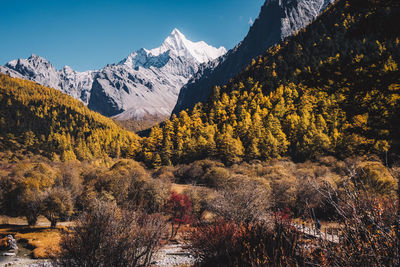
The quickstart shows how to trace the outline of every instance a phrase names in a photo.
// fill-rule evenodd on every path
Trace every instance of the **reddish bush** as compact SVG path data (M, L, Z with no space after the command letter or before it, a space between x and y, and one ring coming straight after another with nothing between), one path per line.
M226 259L227 266L233 266L233 254L237 254L238 240L239 240L238 236L240 232L239 226L232 222L227 222L222 219L214 223L195 228L190 234L189 238L190 240L190 247L193 254L205 264L212 266L217 266Z
M192 203L187 195L183 195L173 192L172 192L169 199L167 203L167 211L171 216L170 220L171 224L171 238L174 238L178 232L181 225L190 223L192 220Z
M264 223L257 223L246 226L220 220L215 223L196 228L190 235L190 247L192 251L199 259L202 266L299 266L303 265L305 261L299 243L300 236L291 226L280 219L270 224Z

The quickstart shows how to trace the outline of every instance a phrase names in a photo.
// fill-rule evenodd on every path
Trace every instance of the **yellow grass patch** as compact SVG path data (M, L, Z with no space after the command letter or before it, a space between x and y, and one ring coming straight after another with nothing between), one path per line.
M15 238L18 240L23 239L27 240L28 244L34 248L32 253L34 258L39 259L43 259L48 258L58 253L60 249L59 245L61 240L61 233L60 229L46 229L42 230L38 229L39 230L29 233L18 233Z
M61 240L61 235L62 229L59 228L55 229L51 229L35 227L30 228L23 226L9 226L7 227L0 227L0 235L6 235L10 234L14 236L17 241L22 242L26 242L29 247L33 249L32 254L33 258L40 259L46 259L59 252L60 250L59 244Z
M188 184L180 184L172 183L171 186L171 191L172 191L179 194L184 194L189 191L191 190L200 189L209 189L203 186Z
M203 216L202 214L202 219L208 222L210 222L215 219L216 215L213 213L208 211L204 211Z
M192 185L176 184L172 184L171 187L171 191L176 192L174 193L182 194L186 191L192 188L193 187Z

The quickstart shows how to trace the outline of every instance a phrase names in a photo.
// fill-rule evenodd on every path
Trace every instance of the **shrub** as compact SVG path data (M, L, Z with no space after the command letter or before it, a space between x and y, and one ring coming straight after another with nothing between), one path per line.
M220 167L213 167L209 169L205 175L205 181L208 186L215 188L222 188L226 186L230 183L231 178L231 174L230 173L226 168Z
M29 225L32 226L36 224L37 219L41 212L43 196L45 192L53 187L57 174L55 170L45 163L41 163L35 164L22 162L24 163L19 163L14 166L9 177L5 182L4 186L7 188L4 197L4 211L7 215L14 216L25 216Z
M245 224L249 224L256 221L265 219L267 216L267 211L270 206L270 191L268 182L263 179L251 179L244 177L238 177L232 179L231 183L223 189L219 191L217 197L209 202L209 210L228 221L233 221L239 224L243 223Z
M189 245L191 251L197 259L199 259L204 266L218 266L225 261L227 266L233 266L233 261L232 257L238 253L237 248L237 244L238 240L237 236L239 233L239 226L232 222L228 222L222 219L212 224L200 226L194 229L189 235L190 244Z
M321 193L324 197L326 202L330 203L336 210L337 216L337 220L340 226L340 239L338 244L334 245L328 242L320 242L320 246L323 248L321 253L329 266L398 266L399 262L399 253L397 245L396 230L397 223L398 201L376 194L371 193L365 186L351 184L351 176L340 192L332 188L330 191L321 189Z
M147 215L140 212L133 212L119 209L114 204L99 202L94 209L81 215L78 219L75 226L64 234L61 243L61 252L56 260L56 265L67 266L114 266L118 267L133 266L148 266L152 259L154 253L159 245L165 224L159 215Z
M392 195L396 189L397 184L395 179L386 167L380 162L364 162L359 165L354 181L357 183L360 183L368 189L369 191L383 195Z
M299 245L299 235L294 229L290 227L287 221L276 218L277 219L269 224L264 222L245 226L230 222L220 220L212 224L199 227L192 231L189 237L191 251L198 257L201 266L299 266L304 265L305 260Z
M68 219L73 213L73 202L71 196L71 192L63 188L54 188L48 192L44 197L42 207L42 213L51 223L51 228L55 228L58 221Z
M101 198L114 201L115 200L118 205L126 207L141 207L150 213L159 212L164 205L168 197L169 189L168 184L161 182L163 181L153 179L145 168L140 164L131 160L120 160L113 165L109 170L99 175L99 178L93 180L95 190Z
M174 170L174 168L170 166L162 166L153 173L153 177L162 181L166 183L171 183L175 182L175 176L173 172Z
M69 163L68 164L64 163L59 168L59 169L61 176L60 186L66 188L70 191L72 199L74 199L79 195L82 193L82 188L83 180L79 172L80 172L79 168L77 164Z
M190 223L192 219L192 203L187 195L183 195L173 192L172 192L169 199L167 203L167 211L170 215L171 227L171 238L174 238L178 232L181 225Z
M169 196L170 189L171 187L169 183L166 183L160 180L154 179L148 179L145 183L141 189L141 193L140 200L136 205L138 205L148 213L157 213L162 212L164 208Z
M204 213L208 209L209 205L212 201L212 193L215 192L211 189L203 187L196 187L194 186L184 191L184 194L188 196L192 204L192 210L193 216L195 220L199 221L201 220Z
M174 174L181 184L182 183L191 183L204 184L208 182L204 179L207 179L206 174L210 169L217 167L223 167L225 166L221 163L216 161L210 160L200 160L187 165L179 165L177 166Z

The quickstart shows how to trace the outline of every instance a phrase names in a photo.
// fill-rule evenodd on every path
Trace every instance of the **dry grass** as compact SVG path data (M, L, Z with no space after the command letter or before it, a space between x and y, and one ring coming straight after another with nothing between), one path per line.
M37 226L33 227L27 226L26 220L22 218L12 218L1 216L0 219L0 236L4 236L9 234L13 235L18 242L26 245L27 248L32 250L32 257L36 259L46 259L57 253L60 249L59 244L61 240L61 236L62 232L66 230L66 226L72 223L65 223L61 224L55 229L49 229L49 222L43 218L40 218Z
M212 222L216 217L217 216L213 213L208 211L205 211L202 216L202 219L207 222Z
M171 186L171 191L172 191L179 194L184 194L192 190L204 189L209 190L211 190L208 188L203 186L190 184L180 184L172 183Z
M176 192L174 193L182 194L186 191L194 187L193 185L181 184L172 184L171 187L171 191Z
M17 234L16 237L18 239L22 239L27 240L28 244L34 248L32 252L32 256L37 259L42 259L51 257L53 255L57 254L60 250L59 244L61 240L61 231L58 229L46 229L24 234Z

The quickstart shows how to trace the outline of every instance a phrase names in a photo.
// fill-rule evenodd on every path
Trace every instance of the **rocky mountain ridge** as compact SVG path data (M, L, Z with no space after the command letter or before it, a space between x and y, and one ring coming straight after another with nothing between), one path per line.
M178 113L183 110L192 108L196 103L207 101L213 86L226 84L232 78L250 64L252 60L265 52L270 47L278 43L285 38L295 33L309 24L335 0L267 0L261 9L260 16L256 19L249 32L242 42L222 56L200 67L198 71L181 90L177 103L174 109L173 113Z
M27 59L19 59L11 61L4 66L0 66L0 72L8 75L12 77L34 81L42 85L60 90L65 93L70 95L86 104L88 103L90 97L90 93L94 78L98 72L96 71L92 71L78 72L67 66L60 70L56 70L52 64L47 60L37 55L33 54Z

